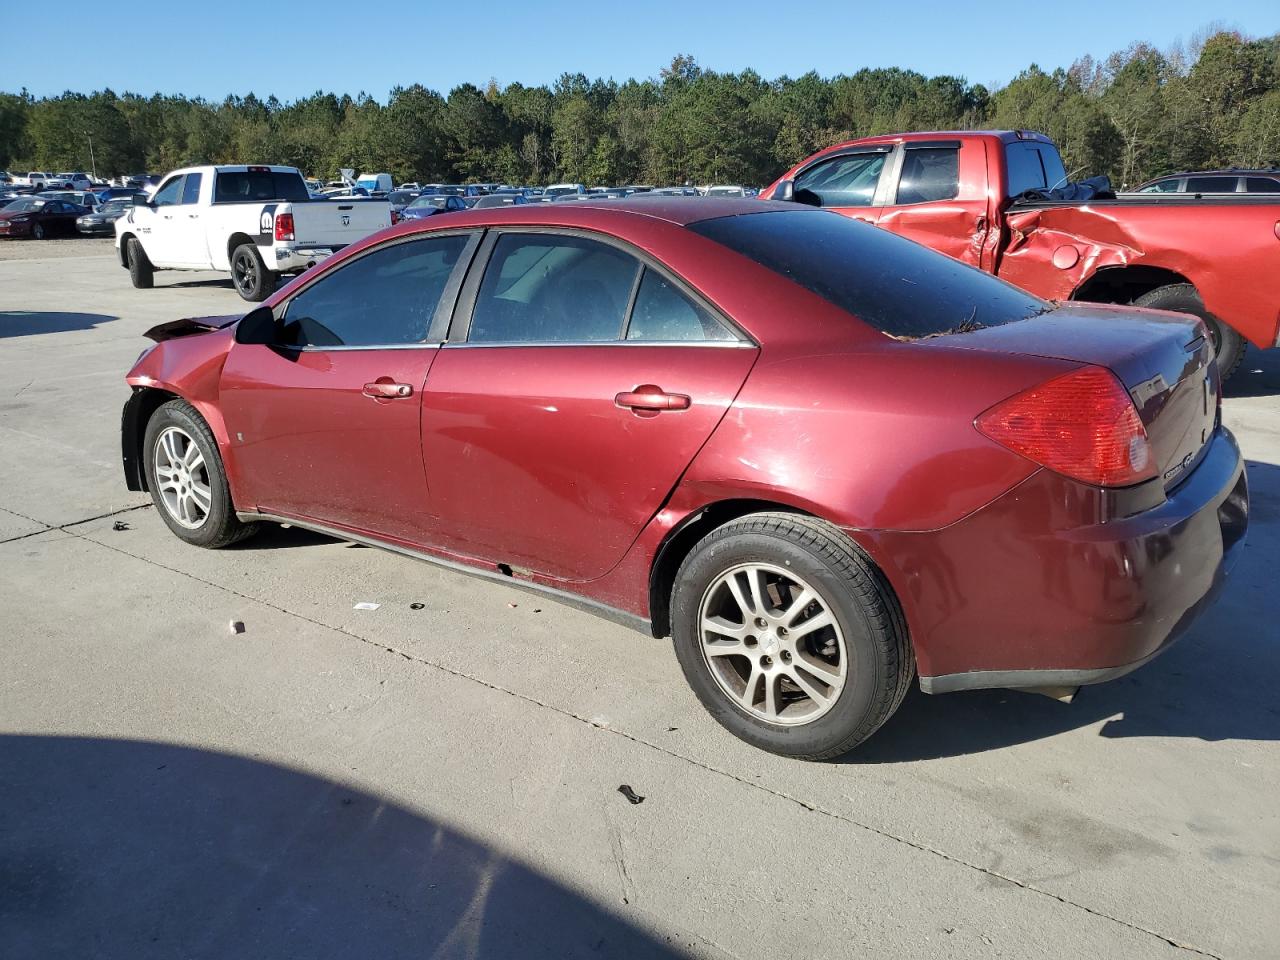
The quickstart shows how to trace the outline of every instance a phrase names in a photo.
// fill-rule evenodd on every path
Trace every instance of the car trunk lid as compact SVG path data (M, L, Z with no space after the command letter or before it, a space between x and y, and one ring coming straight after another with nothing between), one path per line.
M1065 304L1053 310L1012 323L933 339L966 349L1007 352L1069 360L1106 367L1120 380L1132 399L1147 433L1166 490L1176 485L1194 468L1217 423L1219 386L1213 362L1213 348L1203 324L1195 318L1167 312L1091 304Z

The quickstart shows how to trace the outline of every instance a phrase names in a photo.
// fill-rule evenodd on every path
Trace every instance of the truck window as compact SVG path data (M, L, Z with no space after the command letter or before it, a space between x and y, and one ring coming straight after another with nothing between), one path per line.
M1280 192L1280 179L1276 179L1264 177L1248 177L1246 185L1246 191L1250 193L1273 193Z
M1050 310L1049 304L995 277L880 228L832 213L798 209L737 215L692 222L686 229L708 238L790 280L869 325L893 337L911 339L972 330L1016 321Z
M911 204L952 199L958 195L958 148L952 147L926 148L912 148L908 146L904 154L903 166L895 200L896 204Z
M189 205L198 203L200 188L202 180L202 173L190 173L186 175L181 200L181 205Z
M800 173L794 180L795 199L816 206L830 207L853 206L870 206L881 174L884 168L887 152L866 152L839 156L821 162Z
M1019 141L1006 144L1006 160L1008 173L1007 196L1016 197L1029 190L1047 190L1062 186L1067 182L1067 175L1056 147L1051 144L1033 141Z
M168 180L156 191L152 202L157 207L161 206L176 205L180 200L183 176L176 176Z
M1187 178L1187 193L1219 193L1236 192L1238 178L1234 176L1192 176Z
M280 201L301 202L311 199L302 177L296 172L279 172L264 169L260 170L218 172L216 176L214 203L232 202Z

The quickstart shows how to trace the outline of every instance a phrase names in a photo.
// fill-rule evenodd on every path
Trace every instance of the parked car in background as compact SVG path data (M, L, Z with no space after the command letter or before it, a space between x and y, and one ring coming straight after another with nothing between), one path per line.
M462 211L468 208L467 204L463 197L451 194L424 194L416 198L401 211L401 216L406 220L413 220L427 218L441 213Z
M840 755L867 739L898 709L916 673L926 694L987 687L1060 688L1119 677L1158 655L1210 605L1243 545L1250 505L1241 452L1221 420L1212 351L1197 319L1086 303L1057 306L883 230L804 206L676 199L643 203L490 208L399 228L354 245L245 316L166 322L125 378L132 390L121 420L124 472L129 489L150 491L159 518L187 544L217 548L245 539L266 523L292 524L570 598L658 637L670 635L688 683L716 721L752 745L810 760Z
M76 219L76 228L79 233L86 235L104 235L113 236L115 221L132 210L132 195L105 200L96 209L86 212Z
M60 189L67 189L82 192L90 192L95 187L91 178L86 172L63 172L55 175L54 180L61 184ZM55 188L50 185L50 189Z
M529 203L522 195L514 193L507 194L493 194L477 198L470 209L484 209L496 207L523 205Z
M1115 196L1098 183L1070 184L1056 145L1046 136L1026 130L891 134L840 143L801 161L761 195L821 206L908 237L1007 280L1048 300L1127 304L1194 314L1204 320L1214 346L1221 378L1227 379L1243 361L1246 340L1263 349L1280 345L1280 273L1274 268L1279 247L1280 197L1270 194L1200 197Z
M53 236L75 234L77 218L87 212L84 208L63 200L35 196L19 197L0 209L0 237L18 238L22 237L40 240Z
M580 183L563 183L548 185L543 191L543 196L553 198L564 195L571 194L585 195L587 192L586 187Z
M1154 179L1139 186L1133 192L1139 194L1162 194L1247 193L1253 194L1280 193L1280 170L1225 170L1175 174Z
M746 190L742 186L720 185L712 185L707 190L705 196L712 197L731 197L742 198L747 196Z
M387 195L387 200L392 212L397 218L401 215L403 211L418 195L417 191L401 190L396 190Z
M134 287L151 288L156 269L228 271L241 298L257 302L269 296L281 275L300 272L352 242L390 225L390 208L385 200L312 201L298 169L284 166L226 165L185 168L168 174L151 197L135 197L130 212L115 222L116 243L121 265L129 270Z
M105 202L113 199L122 198L130 198L135 195L146 193L139 188L121 187L106 187L95 192L99 202Z
M420 192L422 188L420 184L415 181L400 184L396 189L400 191L407 191Z
M90 191L72 190L47 190L40 192L39 196L51 199L58 199L67 201L90 210L96 209L99 203L98 195Z
M13 179L14 185L26 186L37 190L45 188L50 175L44 172L38 171L30 171L30 172L14 175Z

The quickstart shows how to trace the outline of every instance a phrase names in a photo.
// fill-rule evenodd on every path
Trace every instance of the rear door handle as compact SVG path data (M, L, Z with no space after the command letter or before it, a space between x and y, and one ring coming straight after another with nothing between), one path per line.
M409 384L393 382L387 378L383 378L377 381L365 384L362 391L365 396L380 400L409 398L412 394L414 388Z
M684 410L691 406L691 398L686 395L668 393L657 386L650 384L643 384L630 391L619 393L614 397L617 406L638 411Z

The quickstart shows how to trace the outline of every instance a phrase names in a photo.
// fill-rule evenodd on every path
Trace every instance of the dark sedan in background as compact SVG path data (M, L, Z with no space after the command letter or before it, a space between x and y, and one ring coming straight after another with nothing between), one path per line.
M76 220L76 230L83 235L101 235L114 236L114 222L121 216L129 212L132 207L132 197L118 197L106 201L95 210L86 212Z
M462 211L468 209L467 204L461 196L440 194L421 195L401 210L400 216L405 220L416 220L447 212Z
M0 209L0 237L43 239L49 236L74 234L76 230L76 220L87 212L86 208L61 200L30 196L17 199Z

